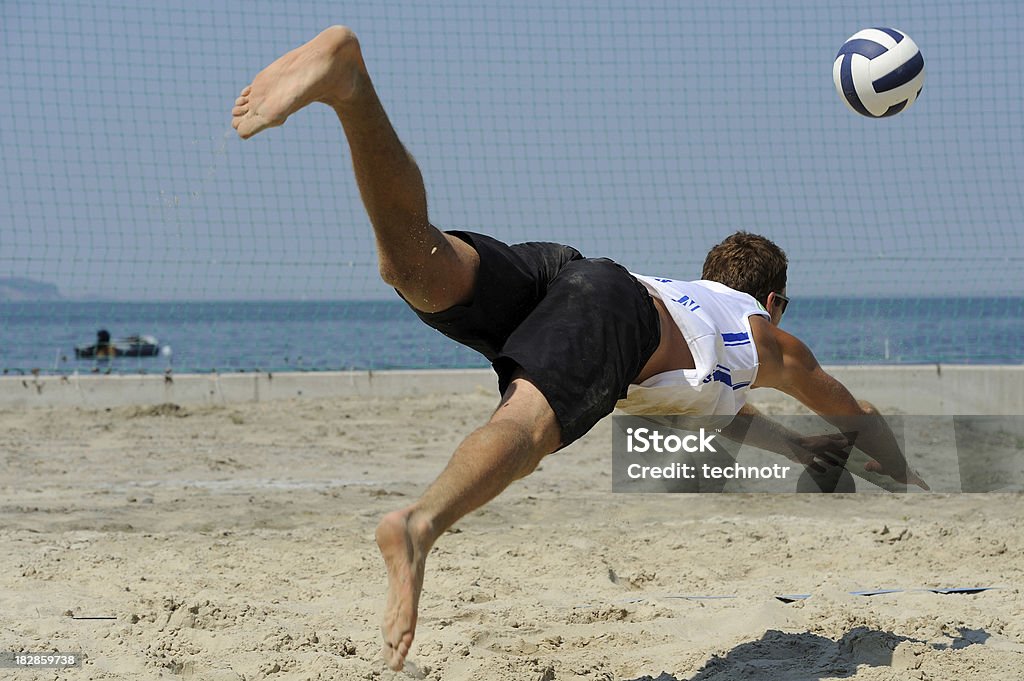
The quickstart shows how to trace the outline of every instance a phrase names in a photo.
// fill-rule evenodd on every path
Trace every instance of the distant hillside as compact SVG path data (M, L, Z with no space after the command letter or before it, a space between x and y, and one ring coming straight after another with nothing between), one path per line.
M56 285L25 278L11 277L0 277L0 302L41 301L50 301L63 299Z

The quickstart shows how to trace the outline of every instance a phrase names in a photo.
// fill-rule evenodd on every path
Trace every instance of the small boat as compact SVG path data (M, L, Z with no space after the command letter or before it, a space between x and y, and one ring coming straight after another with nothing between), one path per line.
M79 359L100 359L114 357L148 357L157 356L160 352L159 340L150 335L136 335L104 341L88 346L80 346L75 348L75 356Z

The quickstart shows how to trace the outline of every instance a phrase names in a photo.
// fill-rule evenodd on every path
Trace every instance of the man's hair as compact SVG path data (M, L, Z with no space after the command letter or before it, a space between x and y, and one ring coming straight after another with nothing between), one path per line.
M772 292L781 293L786 289L788 260L784 252L776 244L764 237L743 231L737 231L710 250L704 263L702 278L723 284L733 289L747 293L766 306L768 294Z

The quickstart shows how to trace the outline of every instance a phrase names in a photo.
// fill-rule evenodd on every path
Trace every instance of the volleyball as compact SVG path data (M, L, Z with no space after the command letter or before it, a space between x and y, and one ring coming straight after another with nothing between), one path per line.
M864 116L876 118L892 116L908 108L918 97L923 86L925 75L923 56L914 41L902 31L890 28L868 28L855 33L843 44L834 61L833 76L836 89L843 102L853 111Z

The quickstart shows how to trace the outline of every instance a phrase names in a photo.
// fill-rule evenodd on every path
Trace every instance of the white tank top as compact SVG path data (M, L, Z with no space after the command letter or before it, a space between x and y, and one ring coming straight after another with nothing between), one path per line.
M750 295L736 291L716 282L703 280L688 282L633 274L655 296L661 299L688 344L696 369L682 369L660 373L641 383L628 386L627 397L616 404L617 409L636 415L669 415L678 414L734 416L744 404L746 392L757 377L758 360L749 321L750 315L760 315L770 319L768 312Z

